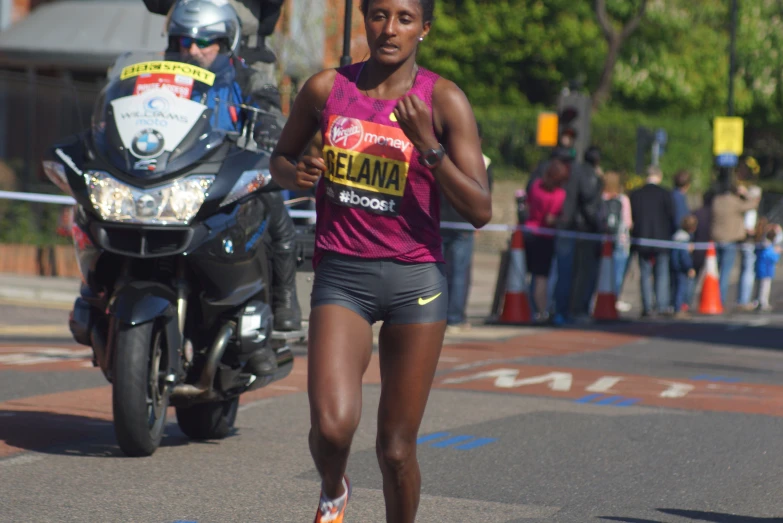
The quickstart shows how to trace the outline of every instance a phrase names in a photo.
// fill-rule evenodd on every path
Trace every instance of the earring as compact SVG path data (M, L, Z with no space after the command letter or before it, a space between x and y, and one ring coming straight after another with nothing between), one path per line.
M418 39L420 42L424 40L424 37L419 37Z

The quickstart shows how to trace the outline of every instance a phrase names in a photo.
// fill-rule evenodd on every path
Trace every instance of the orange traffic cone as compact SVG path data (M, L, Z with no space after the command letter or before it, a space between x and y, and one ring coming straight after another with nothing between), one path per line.
M711 243L707 251L705 267L705 274L703 282L699 312L701 314L717 315L723 313L723 307L721 301L719 279L719 275L715 248L713 243Z
M614 249L612 241L604 241L600 269L600 275L593 315L594 319L599 320L617 320L619 317L616 307L617 297L614 282L615 282L613 266L613 251Z
M503 309L499 319L499 323L514 324L526 324L531 322L531 311L526 288L526 279L527 275L522 231L518 229L513 233L510 251Z

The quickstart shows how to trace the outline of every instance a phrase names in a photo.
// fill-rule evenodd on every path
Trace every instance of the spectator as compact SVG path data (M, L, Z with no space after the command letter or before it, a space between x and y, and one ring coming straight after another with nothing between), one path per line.
M528 217L524 225L531 228L550 228L554 227L560 215L566 197L566 193L563 187L569 175L568 164L556 158L549 166L542 178L537 179L531 184L528 196ZM525 233L525 249L527 269L531 273L533 280L533 301L535 309L535 322L540 323L546 321L548 317L547 298L548 280L552 265L555 241L553 234L532 230Z
M755 245L756 233L756 224L758 217L757 209L752 209L745 212L744 220L746 235L745 241L740 244L740 276L737 300L737 310L742 311L751 311L756 307L751 301L754 286L756 249ZM761 188L754 183L754 172L749 161L753 158L747 157L739 165L737 171L738 182L748 188L748 199L761 199Z
M671 276L675 282L674 297L674 312L676 318L687 318L690 314L682 307L690 303L693 285L696 273L693 264L692 255L694 248L692 243L698 224L697 218L693 215L688 215L683 219L680 227L671 239L676 242L687 244L687 248L676 248L671 251Z
M673 179L674 183L674 188L672 191L672 196L674 209L673 224L674 230L679 229L684 218L691 214L687 200L687 194L691 186L691 174L686 170L680 170L675 174Z
M774 278L775 268L780 258L781 247L775 244L782 230L779 224L768 228L763 238L763 244L757 248L755 268L755 277L759 280L758 297L758 307L760 311L765 312L771 311L772 307L769 302L772 279Z
M632 307L628 303L619 301L627 269L630 252L630 231L633 225L630 199L623 193L620 173L614 171L607 171L603 178L604 182L603 198L605 203L606 227L606 233L615 236L613 255L614 290L618 299L616 306L619 311L627 312Z
M650 166L647 171L647 179L645 185L631 193L630 197L633 223L632 237L637 240L670 240L672 235L673 213L673 200L669 191L661 187L662 173L658 166ZM670 303L669 294L670 290L669 277L669 249L646 245L634 245L632 250L636 252L639 260L641 289L643 310L642 317L653 316L655 312L653 308L653 291L655 299L655 307L660 314L668 314ZM654 279L654 291L651 283L650 279Z
M697 228L693 236L693 241L696 243L712 242L711 230L712 214L712 200L715 194L711 191L706 191L703 196L702 207L695 211L694 215L697 219ZM706 259L706 251L703 249L697 249L692 254L692 261L697 275L701 273L703 267Z
M681 227L682 221L686 216L690 215L690 211L687 200L687 193L691 185L691 176L689 172L683 169L677 172L673 178L674 186L672 193L674 213L673 230L676 231ZM677 282L676 278L673 274L670 280L670 296L675 296Z
M597 278L601 247L600 242L570 238L559 236L555 244L555 253L557 269L557 278L555 292L556 314L554 320L555 324L569 323L574 320L583 321L588 319L589 306L592 295L593 283ZM587 162L573 165L566 186L566 196L558 227L566 231L597 233L603 225L601 218L603 183L596 173L593 165ZM573 266L579 266L579 271L573 271Z
M603 177L604 173L600 165L600 150L598 146L592 145L586 151L584 155L584 162L592 166L595 172L599 177Z
M441 222L459 223L464 228L441 228L442 248L445 261L448 294L447 321L447 333L458 333L470 328L466 315L466 309L471 283L472 259L473 255L475 231L466 219L455 210L441 190L440 194ZM492 176L491 159L483 155L491 191L492 183ZM478 128L480 140L483 135L480 124Z
M748 190L743 186L733 186L714 197L712 205L711 237L716 243L716 250L719 272L721 300L725 307L729 288L730 277L736 257L738 244L746 239L747 233L745 226L745 213L750 210L758 208L759 198L748 198Z
M547 170L551 162L557 159L570 164L574 161L574 149L569 147L559 146L552 149L548 158L539 162L531 173L526 187L525 192L529 192L531 186L534 181L542 177ZM569 142L567 138L565 142Z

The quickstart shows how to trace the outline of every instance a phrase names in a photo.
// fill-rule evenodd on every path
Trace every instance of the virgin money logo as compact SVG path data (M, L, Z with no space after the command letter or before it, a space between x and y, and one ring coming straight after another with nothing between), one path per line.
M356 148L361 141L363 136L363 127L360 120L346 117L339 117L333 123L330 132L330 138L331 144L349 150Z

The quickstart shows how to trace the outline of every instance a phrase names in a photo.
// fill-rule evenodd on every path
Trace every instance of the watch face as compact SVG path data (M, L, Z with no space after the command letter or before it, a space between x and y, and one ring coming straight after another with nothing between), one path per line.
M442 148L437 149L432 149L428 151L423 155L422 160L425 166L430 167L437 164L443 156L445 152Z

